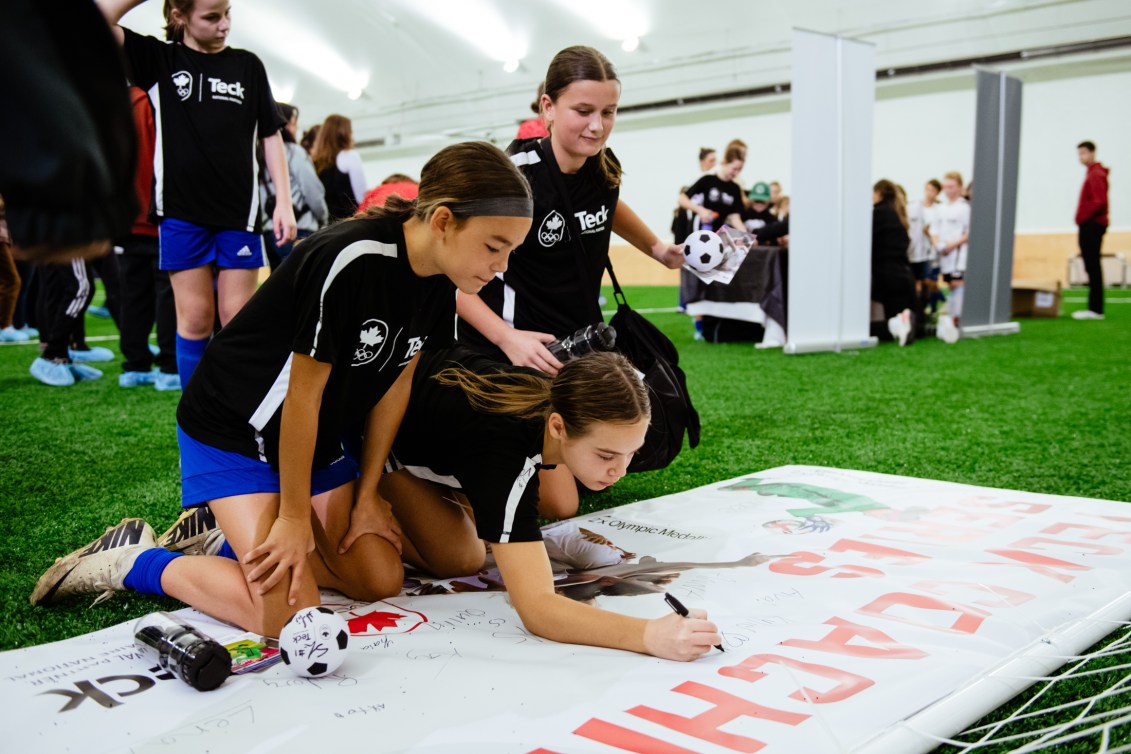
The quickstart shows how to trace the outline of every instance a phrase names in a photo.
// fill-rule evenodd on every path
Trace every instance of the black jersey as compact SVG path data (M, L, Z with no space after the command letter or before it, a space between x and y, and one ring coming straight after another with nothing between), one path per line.
M534 370L506 365L464 348L424 352L415 372L409 405L392 449L396 461L416 475L462 489L473 508L478 537L496 543L542 541L538 520L538 471L542 466L544 423L475 411L460 388L444 386L431 377L446 367L459 366L481 374L500 371L538 373Z
M740 211L740 215L744 223L746 231L757 236L759 230L775 223L779 220L768 207L762 210L756 210L753 206Z
M712 227L716 232L726 221L727 216L733 213L741 213L744 206L742 200L743 193L741 187L735 182L722 180L713 172L700 177L695 183L683 192L690 200L694 204L702 206L719 214ZM699 227L698 217L696 217L696 228Z
M497 276L480 291L479 296L494 312L516 329L545 332L562 337L600 318L597 301L610 243L614 215L619 196L619 188L609 188L598 170L598 157L589 158L577 174L562 174L552 162L553 154L548 140L538 148L538 138L513 141L507 151L531 185L534 205L532 225L527 237L511 256L507 272ZM470 325L460 320L459 339L474 349L504 358L498 349ZM574 235L579 235L586 253L579 264ZM569 197L564 201L558 188L559 182L551 172L556 170ZM579 266L586 272L583 280Z
M319 413L314 466L325 466L340 457L342 432L355 426L381 398L427 339L451 342L454 318L455 287L446 276L418 277L408 264L402 225L394 219L380 218L344 221L306 238L210 343L184 392L177 414L178 424L192 437L208 445L277 464L281 407L287 390L293 353L303 354L332 365Z
M258 168L255 156L256 140L274 135L285 122L275 104L262 62L251 52L229 47L214 55L198 52L178 43L168 43L124 29L124 50L133 84L146 91L154 107L157 132L154 165L156 174L154 208L158 217L171 217L206 227L252 231L260 231Z

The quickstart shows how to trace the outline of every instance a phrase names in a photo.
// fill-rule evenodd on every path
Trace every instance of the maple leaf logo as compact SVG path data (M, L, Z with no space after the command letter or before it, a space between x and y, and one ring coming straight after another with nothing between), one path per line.
M183 73L178 74L173 77L173 84L179 88L184 88L191 82L191 78L187 74L182 72Z
M379 632L386 628L396 628L398 620L407 616L397 613L374 611L349 619L347 624L351 634L364 634L373 631Z
M560 215L556 214L547 220L546 227L550 230L556 230L563 226L563 219Z
M362 343L369 346L376 346L383 342L384 338L380 331L381 327L376 325L372 327L361 331L360 338Z

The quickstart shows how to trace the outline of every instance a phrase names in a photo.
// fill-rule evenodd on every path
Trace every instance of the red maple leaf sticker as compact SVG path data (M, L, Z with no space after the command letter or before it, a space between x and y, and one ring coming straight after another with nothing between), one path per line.
M397 613L373 611L347 620L348 627L351 634L361 634L372 630L378 632L385 628L395 628L399 619L404 618L404 615Z

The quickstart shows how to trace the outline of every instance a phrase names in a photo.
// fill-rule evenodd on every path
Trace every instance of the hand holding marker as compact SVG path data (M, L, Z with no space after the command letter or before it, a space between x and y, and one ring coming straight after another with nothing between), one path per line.
M684 618L689 617L689 610L675 597L669 593L665 593L664 598L665 602L672 608L674 612ZM720 645L713 645L721 652L725 652L724 648Z

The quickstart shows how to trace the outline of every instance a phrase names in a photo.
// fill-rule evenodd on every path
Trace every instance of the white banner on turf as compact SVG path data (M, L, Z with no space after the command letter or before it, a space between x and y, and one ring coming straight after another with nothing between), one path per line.
M666 615L665 590L689 606L705 608L722 629L725 650L691 663L675 663L621 651L552 643L527 632L491 574L451 582L409 583L410 594L367 606L329 599L346 616L352 632L350 655L334 676L314 680L295 677L283 665L229 679L220 689L202 694L149 666L133 647L129 623L67 641L0 654L5 749L14 751L257 752L339 747L395 752L582 752L927 751L935 745L929 736L956 732L1038 674L1115 628L1110 621L1130 617L1131 509L1121 503L1016 492L835 469L787 466L583 517L576 523L632 554L623 564L560 576L564 594L641 618ZM223 640L235 632L185 610L206 631Z

